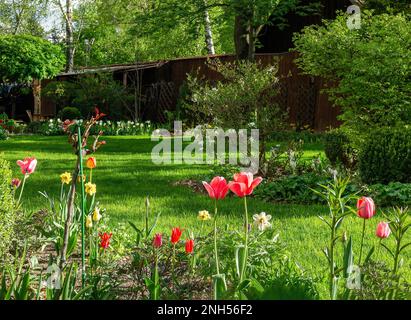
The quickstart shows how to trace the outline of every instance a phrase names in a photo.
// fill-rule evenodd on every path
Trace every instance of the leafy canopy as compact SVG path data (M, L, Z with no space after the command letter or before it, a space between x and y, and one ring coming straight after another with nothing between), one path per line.
M5 36L0 36L0 83L26 83L30 82L34 79L41 79L53 77L61 71L64 65L65 60L61 48L47 41L37 37L25 35L7 35Z
M403 14L387 14L373 15L365 10L362 14L361 29L351 30L346 25L347 15L339 15L335 21L326 21L323 26L314 26L306 27L301 34L296 35L294 41L300 56L297 60L298 64L306 73L317 76L321 76L332 81L338 85L327 90L335 104L341 106L342 110L341 118L344 122L344 126L354 130L355 134L360 136L368 132L372 128L383 126L411 124L411 21Z

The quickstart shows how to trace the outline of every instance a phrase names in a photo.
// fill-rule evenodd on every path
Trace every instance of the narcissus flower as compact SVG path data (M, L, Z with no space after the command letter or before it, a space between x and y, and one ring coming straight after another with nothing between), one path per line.
M204 210L200 211L199 211L198 215L198 219L202 221L206 221L211 219L211 216L208 211Z
M269 222L271 219L272 218L271 215L266 215L266 213L264 212L259 213L261 214L255 214L253 217L254 222L254 226L258 228L258 230L263 231L270 227L271 227L271 223Z
M86 166L90 169L92 169L96 168L96 159L95 157L91 157L89 158L88 158L86 162Z
M112 233L108 234L109 233L104 233L99 235L101 240L100 245L100 247L104 249L108 248L110 244L110 240L112 236Z
M160 248L162 245L162 234L158 233L154 236L153 242L153 246L156 248Z
M225 179L222 177L216 176L218 177L213 178L211 182L209 183L208 183L204 181L202 182L209 195L210 198L218 200L223 199L225 198L229 190L228 185Z
M194 245L194 240L192 239L187 239L185 245L185 250L187 254L189 254L193 253Z
M182 230L180 228L176 227L177 228L173 228L172 231L171 240L172 244L176 244L179 241L182 234Z
M21 184L21 180L17 178L13 178L11 182L12 187L16 188L15 189L19 188Z
M94 184L89 182L85 184L85 191L88 195L93 196L96 192L96 184Z
M93 221L98 222L102 217L100 213L100 209L97 207L96 206L93 212L93 216L92 214Z
M93 227L92 217L90 215L86 217L86 227L90 229L91 228Z
M381 239L383 239L388 238L391 233L391 230L388 223L384 222L380 222L377 227L376 232L376 236Z
M86 175L83 174L82 179L84 183L86 180ZM79 182L81 182L81 177L79 174L77 180Z
M31 174L35 171L37 163L37 160L34 158L26 158L23 160L19 160L18 159L17 164L21 169L21 171L23 175L27 175Z
M64 172L64 173L60 175L60 177L62 184L70 184L72 180L72 176L71 173L67 172Z
M240 197L244 197L252 194L253 190L260 184L263 179L260 177L253 179L253 174L249 172L242 172L234 175L234 181L230 182L229 185L229 189L238 196Z
M362 218L365 219L369 219L373 217L375 215L376 211L374 202L372 198L368 197L363 197L357 200L357 215Z

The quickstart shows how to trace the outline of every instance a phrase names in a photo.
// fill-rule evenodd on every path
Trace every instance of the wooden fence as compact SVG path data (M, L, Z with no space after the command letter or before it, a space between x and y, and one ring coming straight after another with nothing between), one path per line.
M141 72L143 100L142 113L145 120L161 122L166 122L165 111L175 111L181 86L185 83L188 74L198 72L202 76L211 81L221 79L221 75L207 66L207 59L219 59L223 62L232 62L236 57L232 55L216 55L203 57L184 58L158 62L149 66L145 64L107 66L100 69L87 70L83 73L69 75L65 74L56 78L58 80L67 80L80 77L85 73L100 72L111 72L114 78L120 81L125 85L130 85L132 77L136 77L136 72ZM257 54L256 59L263 65L269 65L279 61L279 74L282 78L280 94L277 102L288 111L290 124L294 124L298 128L310 128L317 131L323 131L331 127L338 127L340 123L337 119L340 110L330 103L327 96L321 92L324 87L324 81L320 78L303 75L294 62L295 54L290 53L282 54ZM46 97L42 96L39 116L45 118L54 116L56 112L56 106ZM42 88L50 81L48 80L42 82Z

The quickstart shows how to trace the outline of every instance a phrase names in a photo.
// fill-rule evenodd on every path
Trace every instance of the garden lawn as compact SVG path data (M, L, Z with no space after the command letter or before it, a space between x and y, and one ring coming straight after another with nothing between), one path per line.
M149 137L119 136L121 137L106 137L107 144L96 153L97 167L93 172L93 180L97 185L97 199L100 203L100 207L105 209L111 225L128 227L127 221L132 221L141 226L143 225L145 197L149 195L153 213L162 212L157 231L168 233L172 226L180 226L186 230L198 227L197 215L199 210L208 210L213 214L213 202L204 194L196 193L184 186L174 186L175 182L189 178L196 177L200 180L210 175L210 168L206 166L174 165L154 165L151 161L151 151L156 142L151 142ZM321 249L328 244L328 228L318 219L317 215L328 215L326 206L312 205L271 204L255 199L249 199L250 215L263 211L273 216L273 227L279 231L281 240L287 243L291 255L312 275L322 277L327 274L325 259ZM0 142L0 155L12 162L15 177L22 177L15 161L32 155L38 159L37 171L28 179L23 201L24 208L28 210L37 210L48 207L45 200L38 191L44 191L57 197L60 187L60 174L66 171L72 172L75 159L66 137L19 136ZM233 228L242 227L243 203L241 199L230 197L220 203L220 223L224 223ZM358 254L362 225L362 220L353 215L344 221L342 228L354 237L354 249ZM367 222L366 244L365 253L369 251L371 243L378 245L378 240L374 237L376 224L381 220L379 213L376 217ZM320 144L306 144L307 156L312 156L322 152ZM410 256L409 250L404 265L409 280ZM377 255L391 263L387 253L377 250ZM320 289L326 298L326 286ZM387 243L392 245L392 238ZM208 227L211 232L212 223Z

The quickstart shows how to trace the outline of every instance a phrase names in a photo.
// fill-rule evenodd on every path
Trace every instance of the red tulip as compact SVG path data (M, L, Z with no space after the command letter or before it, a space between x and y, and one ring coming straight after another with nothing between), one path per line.
M162 235L158 233L158 234L155 235L153 241L153 246L156 248L160 248L162 245Z
M193 253L194 245L194 240L190 239L186 240L185 246L185 250L187 254L189 254Z
M377 227L376 232L376 236L382 239L388 238L391 232L391 230L388 223L384 222L380 222Z
M37 164L37 160L34 158L26 158L23 160L19 160L17 161L17 165L20 166L22 174L24 175L28 174L32 174L35 170Z
M369 197L363 197L357 200L357 212L358 216L364 219L368 219L372 218L375 214L376 213L374 201Z
M18 189L21 183L21 180L17 178L13 178L11 182L11 184L13 187L17 189L17 187Z
M260 184L263 179L260 177L253 179L253 174L248 172L242 172L234 175L234 181L230 182L228 185L230 190L238 196L240 197L244 197L249 195L252 194L253 190Z
M226 180L222 177L216 176L218 177L213 178L210 184L204 181L202 182L209 195L210 198L218 200L220 199L224 199L225 198L227 194L229 189Z
M172 244L176 244L179 241L182 234L182 230L179 228L173 228L172 231L171 240Z
M110 244L110 240L112 236L112 233L108 234L109 233L104 233L99 235L101 239L100 247L104 249L108 248Z

